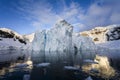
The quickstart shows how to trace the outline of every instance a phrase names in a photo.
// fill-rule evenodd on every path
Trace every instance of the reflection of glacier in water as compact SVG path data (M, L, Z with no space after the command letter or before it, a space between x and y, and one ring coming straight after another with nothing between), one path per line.
M104 63L104 61L106 62L105 66L104 65L101 66L101 63L102 62L98 62L98 65L97 62L98 61L93 62L92 59L95 57L91 55L84 57L85 55L78 52L77 54L73 53L59 52L31 52L33 53L26 51L20 51L16 53L14 53L14 52L10 54L1 54L0 58L3 62L12 62L8 65L4 65L0 70L0 79L4 80L2 79L4 78L6 80L15 80L20 79L18 80L23 80L23 78L29 77L30 79L31 80L85 80L87 77L92 76L90 77L94 80L103 80L107 78L102 78L96 74L97 70L99 71L98 67L102 66L100 67L106 67L107 64L108 69L113 69L111 68L110 67L109 62L108 62L105 61L110 61L105 58L102 63ZM92 68L95 68L86 72L83 71L83 65L88 64L83 61L85 61L91 64L92 62L95 63L96 63L96 64L92 64ZM23 55L25 54L25 59L23 59ZM103 71L107 70L105 69L104 68L100 68L100 69L104 69ZM91 74L91 73L96 73L95 75ZM32 63L29 61L26 60L31 60L32 62ZM95 58L98 60L99 58L100 57ZM88 69L90 67L88 66L87 66ZM96 71L95 72L96 67L97 69ZM90 73L89 73L89 71L90 71L92 72ZM86 58L88 58L89 56L89 59ZM81 65L82 67L80 67ZM114 78L112 79L114 80ZM6 59L3 59L4 58ZM108 71L109 73L109 70Z
M72 53L60 52L33 52L33 54L31 58L33 62L34 66L33 69L31 73L31 80L47 80L45 79L49 80L47 79L52 80L69 80L84 79L88 76L86 73L82 72L81 68L80 67L83 63L82 64L83 60L83 57L81 57L85 54L75 53L77 54ZM35 66L36 65L40 63L44 63L42 62L46 63L50 63L51 64L45 67L40 66L38 67ZM92 60L94 57L93 55L93 58L91 54L90 58L91 57ZM76 66L77 64L77 68ZM84 75L85 74L87 75Z
M113 78L114 74L115 76L115 71L110 65L109 61L107 57L97 56L96 57L94 61L91 59L93 59L91 55L86 56L88 57L87 58L85 57L84 57L85 55L81 53L76 54L72 53L55 52L44 52L38 53L40 52L34 52L32 56L32 60L34 64L45 63L50 63L50 65L45 67L41 67L37 68L39 67L36 68L36 66L34 67L33 68L31 75L32 80L34 79L37 80L42 79L42 80L46 79L46 77L51 80L75 80L80 79L80 80L82 79L83 80L89 76L87 75L91 75L94 80L98 80L105 79ZM43 72L43 75L37 75L37 73L42 74ZM89 57L89 59L86 59L88 58ZM41 71L42 69L42 73ZM86 72L83 72L84 71Z
M24 59L28 59L30 56L30 51L24 50L18 50L12 49L14 50L0 50L0 62L10 62L23 59L24 61Z
M94 54L92 54L92 51L89 51L89 55L87 54L86 56L85 51L81 52L75 52L77 53L73 52L62 52L58 51L54 52L55 51L49 52L43 52L45 51L41 52L43 51L39 52L35 51L33 53L32 51L31 58L33 62L33 63L37 64L36 63L44 62L57 63L65 63L72 66L75 65L80 65L80 67L83 63L83 60L88 59L93 60L94 58Z

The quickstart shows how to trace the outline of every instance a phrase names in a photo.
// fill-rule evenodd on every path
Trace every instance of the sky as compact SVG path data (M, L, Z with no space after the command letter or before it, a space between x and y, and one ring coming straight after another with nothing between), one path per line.
M61 20L59 19L64 19L73 26L74 26L74 31L77 32L91 29L97 26L105 26L115 24L120 24L120 7L119 9L120 4L120 0L0 0L0 27L3 27L11 29L21 34L29 34L36 31L36 30L49 29L55 25L56 21Z

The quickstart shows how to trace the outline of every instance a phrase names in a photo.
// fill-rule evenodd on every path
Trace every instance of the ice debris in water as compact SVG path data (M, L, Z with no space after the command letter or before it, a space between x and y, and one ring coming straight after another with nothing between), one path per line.
M79 68L72 66L64 66L64 69L69 70L79 70Z
M89 71L92 73L99 73L99 70L94 68L93 68Z
M22 64L19 64L14 67L15 68L24 68L30 65L27 64L25 63Z
M89 77L84 80L93 80L90 75Z
M86 59L82 62L90 64L99 64L93 60L87 59Z
M40 63L35 66L37 67L46 67L50 65L50 63Z
M23 80L30 80L30 75L28 74L26 74L23 76Z

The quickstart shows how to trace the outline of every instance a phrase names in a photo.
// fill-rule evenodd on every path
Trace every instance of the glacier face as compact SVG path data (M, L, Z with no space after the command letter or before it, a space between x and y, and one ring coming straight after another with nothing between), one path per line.
M63 20L59 22L58 22L53 28L47 31L46 30L38 31L35 33L34 39L32 43L32 47L33 45L32 49L35 51L68 51L72 48L70 48L72 44L72 37L73 27L64 20Z
M46 57L49 57L50 56L54 58L62 56L67 56L65 57L70 56L68 57L74 59L75 62L77 59L78 63L80 62L78 60L80 60L84 58L85 59L93 59L95 55L95 45L90 38L81 36L76 33L73 33L73 27L64 20L63 20L59 22L53 27L53 28L47 31L44 30L36 32L34 38L33 42L32 43L32 50L35 51L40 51L38 52L39 54L41 50L42 51L46 52L45 53L41 52L41 53L45 54ZM54 54L55 51L59 52L56 54ZM76 63L77 65L77 62Z
M72 34L73 30L72 26L69 24L64 20L59 22L55 25L55 28L53 28L48 31L47 30L46 37L46 43L45 41L46 44L45 51L70 51L70 48L72 44L71 42L72 38Z
M92 39L88 37L84 37L79 35L77 36L74 35L72 39L72 45L74 53L81 54L81 57L85 59L90 58L88 57L94 58L96 52L96 48L94 42L92 42Z
M46 30L41 30L43 31L37 31L34 36L35 37L32 43L32 50L37 51L44 51L45 49L45 40L46 42L45 38L46 34Z
M94 59L96 51L96 48L94 43L93 43L91 38L87 37L81 36L77 33L78 34L73 34L72 39L72 50L74 54L73 57L74 65L78 65L84 63L84 60L88 59L92 60L90 59Z

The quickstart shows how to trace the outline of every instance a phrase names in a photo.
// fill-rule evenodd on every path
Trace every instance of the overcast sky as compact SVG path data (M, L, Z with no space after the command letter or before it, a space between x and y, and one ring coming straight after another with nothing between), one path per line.
M79 31L88 30L93 28L97 26L104 26L114 24L120 24L120 0L0 0L0 27L4 27L12 29L22 34L26 34L31 33L39 29L49 29L54 26L55 23L60 19L64 19L69 23L74 26L74 31Z

